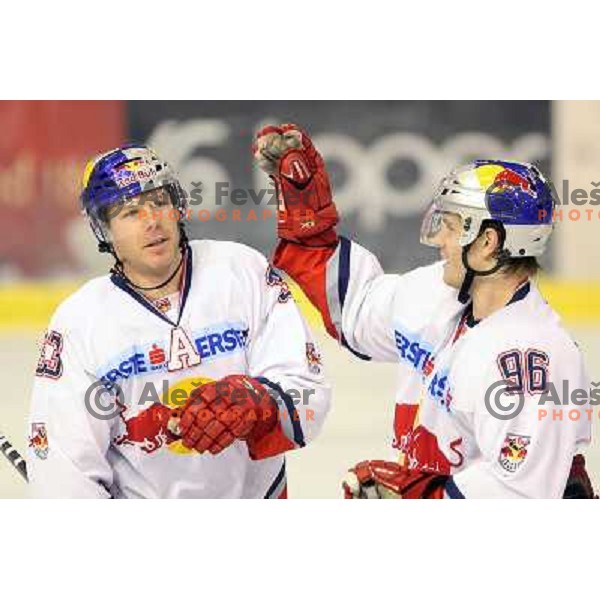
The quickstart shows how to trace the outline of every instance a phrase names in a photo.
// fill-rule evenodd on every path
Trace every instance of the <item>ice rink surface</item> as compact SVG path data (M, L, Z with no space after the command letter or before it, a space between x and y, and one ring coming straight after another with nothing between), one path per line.
M391 447L396 365L362 362L339 348L335 342L323 336L318 336L326 372L333 386L333 408L319 438L304 449L288 454L288 488L290 498L341 498L340 482L347 468L360 460L376 458L394 458L396 454ZM26 446L26 421L37 355L37 335L30 333L12 333L0 335L0 342L4 358L0 370L3 391L0 403L0 429L23 454ZM591 381L600 381L600 326L592 327L571 327L570 331L584 353ZM26 496L26 485L16 471L4 458L0 456L0 498L21 498ZM593 443L587 454L589 472L596 487L600 487L600 434L598 410L594 410Z

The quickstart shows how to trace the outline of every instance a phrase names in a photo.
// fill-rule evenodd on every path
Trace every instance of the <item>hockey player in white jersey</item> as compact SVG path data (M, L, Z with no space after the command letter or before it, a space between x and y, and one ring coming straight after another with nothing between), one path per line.
M552 383L558 391L566 380L572 389L590 390L580 351L560 325L559 318L543 299L532 280L553 227L553 190L539 170L528 164L482 159L455 170L442 182L423 221L421 242L439 248L442 261L401 275L385 275L376 257L357 243L336 235L338 217L323 160L306 134L295 125L269 126L258 132L253 150L257 163L274 180L279 197L278 234L280 239L273 263L294 278L321 313L328 332L361 359L399 363L399 373L394 425L394 447L400 451L400 462L365 461L352 468L343 489L347 498L529 498L589 497L593 495L581 451L590 442L590 422L582 410L578 420L544 418L537 402ZM514 413L503 410L516 405ZM365 414L370 405L365 397Z
M286 285L261 254L241 244L206 240L188 242L183 225L187 199L171 168L146 146L129 145L106 153L90 162L84 175L83 206L102 251L113 253L116 263L110 275L91 280L59 306L50 323L36 371L29 426L29 479L33 497L121 498L286 498L285 452L305 445L317 435L328 410L330 393L322 375L319 354Z

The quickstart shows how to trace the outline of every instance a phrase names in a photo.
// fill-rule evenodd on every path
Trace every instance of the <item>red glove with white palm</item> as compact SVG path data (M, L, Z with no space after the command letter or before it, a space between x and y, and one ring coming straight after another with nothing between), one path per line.
M306 133L295 124L283 124L279 126L268 126L260 130L256 135L253 147L253 152L257 165L268 174L275 184L279 202L278 209L278 235L281 239L309 246L335 246L337 242L335 227L339 220L338 212L332 200L331 188L323 159Z
M397 463L380 460L359 462L354 468L349 470L349 474L343 483L344 497L348 499L441 499L444 495L444 486L449 476L412 470L402 467Z

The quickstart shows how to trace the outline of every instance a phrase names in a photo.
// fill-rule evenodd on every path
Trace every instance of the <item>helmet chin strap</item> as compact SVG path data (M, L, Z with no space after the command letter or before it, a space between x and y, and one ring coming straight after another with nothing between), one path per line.
M496 265L490 269L483 271L478 271L470 266L468 260L468 252L474 242L462 248L462 263L466 270L465 276L459 290L458 299L462 304L466 304L470 298L470 294L469 293L474 280L475 276L488 276L498 271L503 266L510 255L504 250L501 251L497 259Z

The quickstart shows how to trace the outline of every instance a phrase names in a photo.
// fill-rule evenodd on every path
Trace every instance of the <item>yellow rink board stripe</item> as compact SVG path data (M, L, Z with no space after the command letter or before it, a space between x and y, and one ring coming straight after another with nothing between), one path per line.
M82 283L78 281L58 283L35 283L11 284L0 287L0 332L34 331L40 331L45 328L52 314L61 301L76 290ZM539 284L545 297L553 307L563 318L567 325L600 324L600 281L586 282L569 281L547 278L540 280ZM311 326L322 329L322 322L318 313L295 284L290 282L291 289L301 309Z
M41 330L45 328L57 306L67 297L79 288L82 282L73 281L60 283L35 283L11 284L0 287L0 331Z

